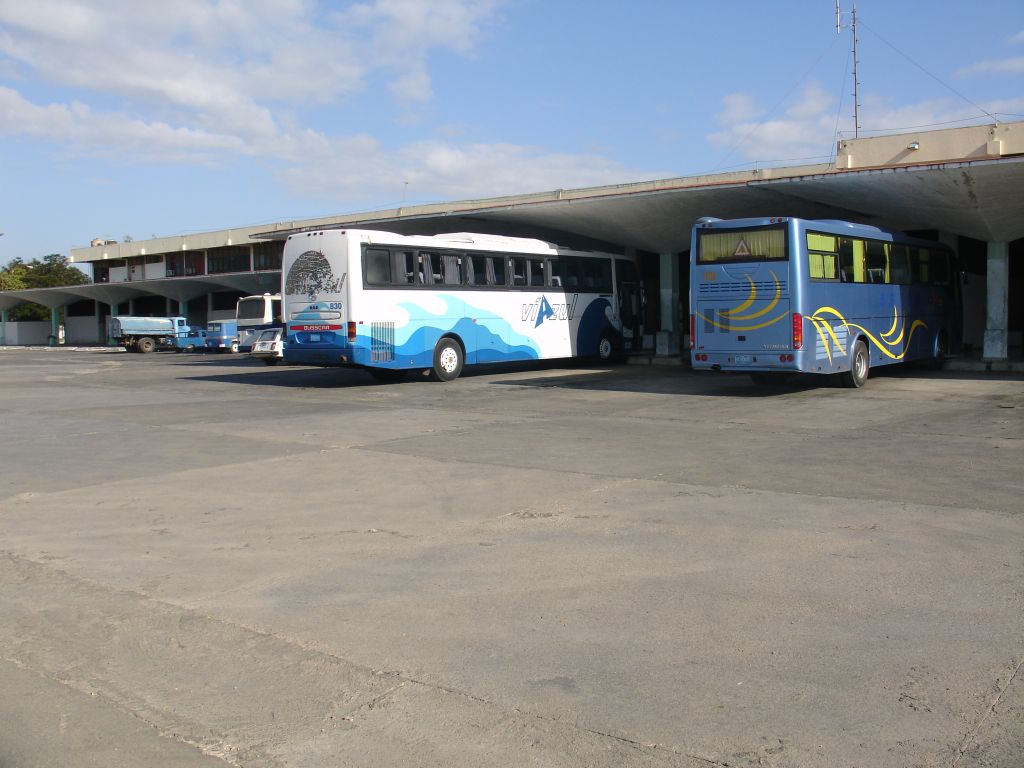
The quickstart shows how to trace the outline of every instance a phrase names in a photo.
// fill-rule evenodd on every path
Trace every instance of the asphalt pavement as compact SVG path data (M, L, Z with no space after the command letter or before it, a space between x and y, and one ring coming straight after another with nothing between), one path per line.
M880 371L856 392L814 379L764 391L744 379L658 366L490 368L442 385L420 377L383 385L361 372L264 365L239 356L2 348L0 369L0 766L174 766L737 766L1021 768L1024 756L1024 376L975 372Z

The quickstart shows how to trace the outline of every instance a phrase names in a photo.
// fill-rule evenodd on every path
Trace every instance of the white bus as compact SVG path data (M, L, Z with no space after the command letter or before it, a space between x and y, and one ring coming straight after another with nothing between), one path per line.
M284 357L288 363L364 368L381 380L401 379L409 370L428 370L436 380L448 381L457 378L466 364L582 357L606 360L633 349L639 336L642 294L635 258L620 255L567 249L538 240L463 233L432 236L405 236L379 231L335 229L289 235L283 254L282 281L286 335Z
M263 330L282 326L282 304L280 295L272 295L268 293L261 296L251 296L240 298L236 306L236 316L238 345L231 351L246 352L251 351L253 344Z

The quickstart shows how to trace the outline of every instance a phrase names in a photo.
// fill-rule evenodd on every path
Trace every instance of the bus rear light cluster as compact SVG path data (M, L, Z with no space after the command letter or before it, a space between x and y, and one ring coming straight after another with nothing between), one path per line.
M357 323L353 321L349 321L347 324L347 339L350 344L354 344L357 339Z
M789 362L793 362L795 358L793 354L781 354L779 357L780 362L784 363Z
M703 353L702 353L694 355L695 359L696 360L702 362L707 362L708 360L708 355Z
M792 345L794 350L800 350L803 345L803 337L802 314L794 312L792 318Z
M689 346L692 351L695 347L695 316L690 314L689 325Z

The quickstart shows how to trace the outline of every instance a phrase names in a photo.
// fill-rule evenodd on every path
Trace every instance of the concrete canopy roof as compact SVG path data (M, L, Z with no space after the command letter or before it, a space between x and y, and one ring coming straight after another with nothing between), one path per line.
M0 309L8 310L25 303L35 303L52 308L59 308L83 299L90 299L114 305L142 296L156 295L180 301L188 301L218 290L234 290L249 294L259 294L277 291L280 283L280 270L255 273L238 273L222 275L159 279L118 283L102 283L39 289L27 289L0 293Z
M885 168L837 173L810 168L804 174L777 178L754 178L701 185L511 205L459 212L451 216L395 219L389 222L373 221L371 225L408 231L475 231L480 229L509 231L509 226L526 231L548 230L557 241L557 233L567 233L656 252L677 252L689 249L692 224L703 215L724 218L784 216L849 219L896 229L936 229L987 241L1007 242L1024 237L1024 158L1005 159L913 167Z
M79 263L252 243L259 240L283 239L291 232L341 227L380 229L406 234L433 234L464 231L537 237L568 246L611 249L632 248L666 254L688 250L693 223L703 215L721 218L786 216L847 219L902 230L932 229L991 242L1009 242L1024 237L1024 122L857 139L839 143L835 164L763 169L609 186L433 204L124 243L110 244L72 250L72 260ZM83 297L116 304L140 295L159 295L183 301L223 288L257 295L277 289L278 271L176 278L0 293L0 310L29 301L57 307Z

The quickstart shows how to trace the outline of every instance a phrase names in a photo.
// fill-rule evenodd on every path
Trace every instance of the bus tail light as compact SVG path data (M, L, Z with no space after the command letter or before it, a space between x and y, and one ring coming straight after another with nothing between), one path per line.
M353 344L357 341L357 323L353 321L349 321L347 324L347 339L348 343Z
M691 314L689 320L689 347L692 351L695 347L695 316Z
M803 337L802 314L793 312L792 345L794 350L800 350L803 345Z

